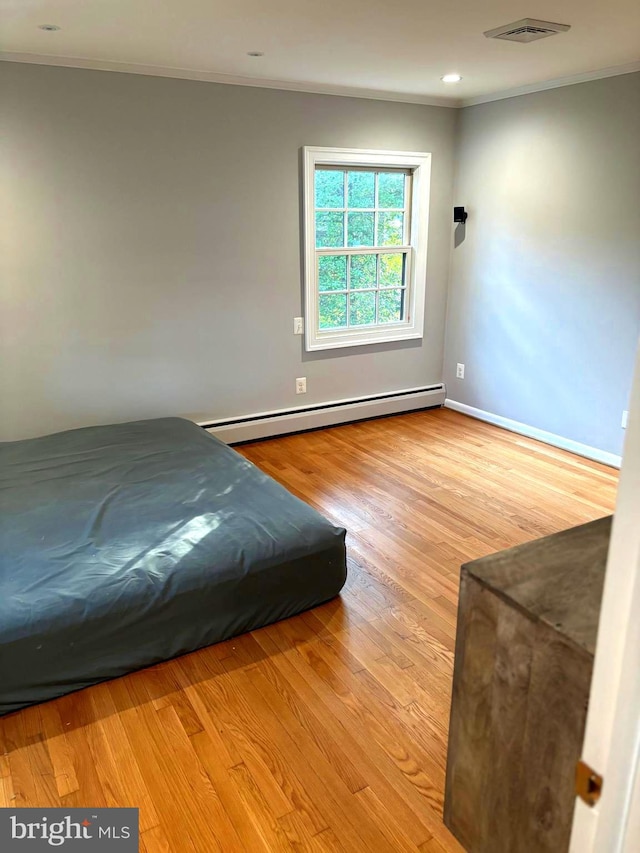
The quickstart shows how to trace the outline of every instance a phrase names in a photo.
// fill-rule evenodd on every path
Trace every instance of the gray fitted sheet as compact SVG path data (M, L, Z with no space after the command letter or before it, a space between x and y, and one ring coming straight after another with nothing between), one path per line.
M69 431L36 439L0 444L0 714L16 710L282 619L330 599L339 592L346 578L344 530L337 528L234 451L191 422L176 417Z

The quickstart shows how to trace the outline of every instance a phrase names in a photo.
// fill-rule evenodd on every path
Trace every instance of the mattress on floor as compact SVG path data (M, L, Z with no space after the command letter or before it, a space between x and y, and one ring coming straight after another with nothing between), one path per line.
M231 449L188 420L169 418L74 430L35 439L0 444L0 714L52 698L271 623L317 605L337 595L346 580L344 533Z

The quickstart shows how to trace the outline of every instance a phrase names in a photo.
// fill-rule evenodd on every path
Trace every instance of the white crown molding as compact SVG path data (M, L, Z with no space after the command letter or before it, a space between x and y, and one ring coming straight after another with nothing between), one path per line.
M0 51L0 61L5 61L125 73L209 82L224 84L346 97L359 98L450 108L462 108L609 77L633 73L640 71L640 61L521 86L471 98L450 98L336 85L249 77L197 70L75 57Z
M467 107L552 89L636 72L640 71L640 61L626 64L554 79L526 85L462 100L458 106Z
M189 69L73 57L0 51L0 61L6 61L116 72L192 80L250 87L264 88L308 93L360 98L407 103L421 105L457 108L463 104L459 99L336 85L249 77Z

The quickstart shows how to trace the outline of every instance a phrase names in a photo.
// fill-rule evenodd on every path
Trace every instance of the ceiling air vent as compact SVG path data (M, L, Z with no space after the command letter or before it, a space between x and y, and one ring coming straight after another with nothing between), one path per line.
M485 37L526 43L553 35L557 33L569 31L570 26L551 22L526 18L508 25L504 25L488 31L484 32Z

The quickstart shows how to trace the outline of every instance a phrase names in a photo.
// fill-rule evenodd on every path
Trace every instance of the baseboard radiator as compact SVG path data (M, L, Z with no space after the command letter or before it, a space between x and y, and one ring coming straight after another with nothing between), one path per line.
M443 384L429 386L299 407L211 421L203 421L198 424L228 444L237 443L336 425L371 418L442 406L445 399L445 388Z

